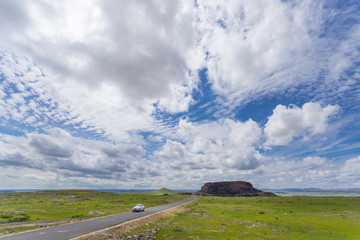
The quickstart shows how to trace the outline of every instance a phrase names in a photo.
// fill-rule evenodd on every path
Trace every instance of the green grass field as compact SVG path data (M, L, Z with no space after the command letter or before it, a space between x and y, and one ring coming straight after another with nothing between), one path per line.
M325 239L334 239L338 240L355 239L360 239L360 197L246 197L233 198L211 197L202 197L188 206L188 211L175 217L171 223L162 228L156 235L156 239L268 239L314 239L318 240Z
M177 194L159 195L129 194L118 194L107 192L102 192L82 190L70 190L68 191L47 191L33 192L11 193L0 193L0 233L6 233L27 230L41 227L41 224L45 225L54 225L71 221L75 221L113 214L131 211L132 207L138 203L143 203L146 207L150 207L178 201L189 197ZM14 228L15 225L19 227Z
M240 197L236 198L210 197L200 197L197 201L189 204L186 211L178 214L172 220L167 220L156 234L156 239L308 239L360 239L360 197ZM157 191L140 194L118 194L106 192L88 191L50 191L19 193L0 193L0 233L6 233L27 230L41 227L41 224L52 225L129 211L137 203L142 203L147 207L169 203L189 197L167 189L162 189ZM148 226L156 226L156 222ZM145 230L142 226L139 231Z

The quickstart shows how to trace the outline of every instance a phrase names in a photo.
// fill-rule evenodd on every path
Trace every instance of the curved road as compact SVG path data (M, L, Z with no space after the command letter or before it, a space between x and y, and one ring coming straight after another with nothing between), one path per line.
M69 224L59 226L50 228L42 229L37 230L3 237L0 237L0 240L62 240L74 238L85 234L100 230L126 222L132 220L158 212L172 208L189 202L197 198L198 197L192 197L187 199L180 201L164 205L148 208L146 208L144 212L139 212L135 213L131 212L93 219Z

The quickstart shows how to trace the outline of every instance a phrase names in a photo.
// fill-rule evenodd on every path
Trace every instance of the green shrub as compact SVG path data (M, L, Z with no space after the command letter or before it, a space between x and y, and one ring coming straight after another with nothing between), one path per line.
M29 217L31 216L25 214L18 216L17 216L13 218L8 220L8 222L22 222L27 221L31 218Z
M70 218L81 218L86 216L82 214L77 214L79 215L74 215Z
M7 219L14 217L10 214L2 214L1 213L0 218Z

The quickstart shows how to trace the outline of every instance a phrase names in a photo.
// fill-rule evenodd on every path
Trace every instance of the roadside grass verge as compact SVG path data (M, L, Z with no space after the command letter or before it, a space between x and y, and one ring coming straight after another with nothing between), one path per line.
M189 210L185 213L180 214L173 219L170 223L162 227L156 234L156 239L318 239L316 240L327 239L360 239L360 197L244 197L234 198L212 197L201 197L194 203L188 205Z
M119 194L108 192L103 192L84 190L70 190L66 191L46 191L32 192L10 193L0 193L0 233L4 234L16 232L48 226L98 217L108 215L126 212L130 211L135 204L140 203L144 204L146 208L182 200L189 197L178 194L164 195L123 194Z

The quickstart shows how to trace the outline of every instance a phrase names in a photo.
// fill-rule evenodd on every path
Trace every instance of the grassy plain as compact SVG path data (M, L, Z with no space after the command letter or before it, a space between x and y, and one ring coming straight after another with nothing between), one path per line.
M26 230L52 225L81 220L130 211L135 204L142 203L147 207L151 207L181 200L189 196L174 194L162 195L126 194L117 194L109 192L103 192L83 190L70 190L68 191L50 191L30 192L8 193L0 193L0 233L16 232Z
M168 224L162 227L156 235L156 239L280 239L315 239L320 240L337 239L360 239L360 197L253 197L243 198L201 197L196 202L189 205L187 212L178 215Z

